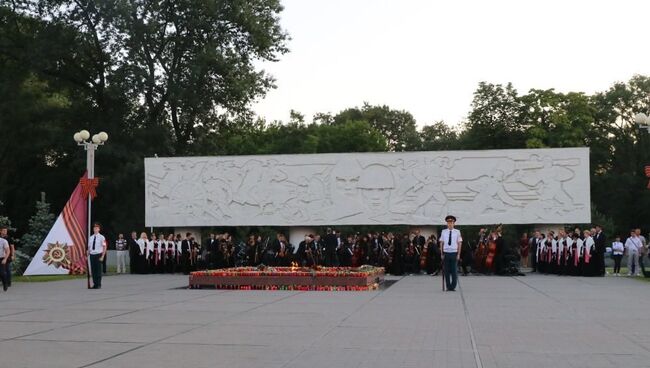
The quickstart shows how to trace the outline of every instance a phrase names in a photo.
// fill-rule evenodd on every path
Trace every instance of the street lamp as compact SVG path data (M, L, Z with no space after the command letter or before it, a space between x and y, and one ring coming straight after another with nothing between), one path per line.
M650 117L643 113L638 113L637 115L636 113L634 120L636 124L638 124L640 129L646 129L650 134Z
M103 145L108 139L108 134L104 132L101 132L92 136L92 139L88 130L82 130L75 133L73 137L78 146L83 146L87 153L87 179L94 179L94 154L99 145ZM89 192L88 199L87 236L90 236L91 232L91 206L92 196Z

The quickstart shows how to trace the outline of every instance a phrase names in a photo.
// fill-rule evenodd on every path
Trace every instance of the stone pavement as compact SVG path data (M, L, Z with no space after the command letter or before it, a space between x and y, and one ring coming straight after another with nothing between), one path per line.
M97 367L124 368L283 367L337 368L350 367L554 367L650 367L650 284L626 278L580 278L532 275L524 277L462 277L460 291L442 293L440 277L405 276L385 290L365 292L222 291L177 289L187 284L187 277L164 275L121 275L105 277L102 290L86 290L84 280L37 283L15 283L9 292L0 294L0 367Z

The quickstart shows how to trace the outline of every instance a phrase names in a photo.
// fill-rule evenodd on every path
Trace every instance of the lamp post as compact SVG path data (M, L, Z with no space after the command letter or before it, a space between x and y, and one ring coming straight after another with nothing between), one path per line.
M637 115L636 113L634 120L636 124L638 124L640 129L644 129L648 131L650 134L650 117L643 113L638 113Z
M104 144L108 139L108 134L104 132L101 132L92 136L92 139L88 130L82 130L74 134L74 139L78 146L83 146L87 154L87 175L88 179L94 179L94 160L95 152L99 146ZM90 236L91 232L91 206L92 198L90 192L88 196L87 236Z

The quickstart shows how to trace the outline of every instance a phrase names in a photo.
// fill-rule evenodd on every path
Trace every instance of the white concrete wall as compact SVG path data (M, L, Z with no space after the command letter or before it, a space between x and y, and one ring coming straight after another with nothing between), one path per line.
M459 225L473 225L489 223L521 224L526 223L590 223L589 148L553 149L380 153L314 154L251 156L146 158L146 226L169 227L266 225L273 226L375 225L399 224L422 225L442 225L446 214L456 215Z

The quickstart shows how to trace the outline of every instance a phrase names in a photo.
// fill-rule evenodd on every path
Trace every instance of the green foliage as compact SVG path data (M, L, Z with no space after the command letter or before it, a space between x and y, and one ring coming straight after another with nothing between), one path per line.
M360 108L352 108L344 110L332 118L328 120L329 117L321 114L316 117L321 120L329 121L334 124L339 124L354 121L365 121L374 129L382 134L385 138L387 147L389 151L411 151L419 149L420 142L414 117L408 112L403 110L395 110L386 105L376 106L366 103Z
M424 126L419 134L421 142L421 150L426 151L453 150L460 149L459 140L459 135L457 130L452 128L444 122L440 121L433 124Z
M254 118L250 105L274 86L274 78L255 66L277 59L287 51L288 34L279 26L280 0L222 1L143 1L97 2L62 0L0 0L0 158L0 197L19 234L27 231L31 209L23 205L47 190L54 210L62 208L85 167L85 157L70 137L80 129L109 132L109 142L96 153L96 168L100 179L99 196L94 206L94 217L104 223L108 233L143 228L144 211L144 178L143 157L186 155L225 155L523 148L590 146L590 175L594 220L611 226L612 232L622 232L635 225L650 230L650 198L643 166L650 164L650 135L633 124L634 113L650 113L650 77L637 76L596 94L534 89L520 95L512 84L479 83L466 120L454 128L441 121L419 128L410 112L368 103L333 113L317 113L309 123L301 113L292 110L287 121L268 122Z
M28 255L32 257L35 255L41 244L46 237L54 223L56 217L50 211L50 204L45 201L45 197L43 193L41 200L37 201L35 206L36 210L33 216L29 220L29 231L21 237L21 250Z
M522 123L521 114L524 109L516 91L510 83L505 86L498 84L492 84L481 82L474 94L471 111L468 116L464 131L461 135L462 146L467 149L524 148L526 126Z

